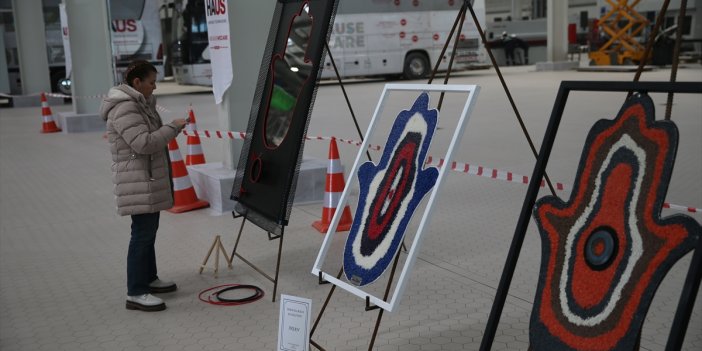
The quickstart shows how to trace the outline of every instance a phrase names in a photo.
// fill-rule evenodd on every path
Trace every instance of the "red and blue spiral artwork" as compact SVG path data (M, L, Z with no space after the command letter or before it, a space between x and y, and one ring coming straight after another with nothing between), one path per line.
M358 204L351 229L345 245L343 266L346 278L355 285L362 286L372 283L379 278L391 263L399 248L412 215L424 196L432 189L438 177L438 169L434 167L423 168L437 123L438 113L436 109L428 110L429 98L428 93L422 93L416 100L411 109L400 112L394 122L379 163L366 162L359 168L358 177L360 192Z
M539 280L530 324L530 342L533 350L636 350L643 322L657 288L673 264L694 248L702 230L699 223L688 216L679 214L661 218L661 213L674 163L678 141L677 127L671 121L655 121L654 105L650 97L646 94L633 96L626 101L615 119L597 121L589 132L578 167L574 189L567 203L554 196L547 196L537 201L533 211L542 241L542 256Z

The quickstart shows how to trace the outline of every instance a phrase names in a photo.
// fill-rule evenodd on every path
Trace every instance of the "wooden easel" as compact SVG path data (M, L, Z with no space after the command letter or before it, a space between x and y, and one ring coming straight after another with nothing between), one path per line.
M233 269L233 260L235 256L241 260L275 285L274 286L272 297L272 302L276 302L276 297L283 242L284 227L279 235L268 232L267 231L269 240L279 240L276 265L274 277L272 277L261 269L245 258L237 252L238 247L246 220L246 216L242 215L238 215L232 211L233 219L242 218L242 222L238 232L234 246L231 255L228 255L221 241L220 235L217 235L206 256L200 268L200 274L202 273L213 251L215 251L215 260L214 275L216 279L219 267L219 256L220 252L224 255L229 269Z
M203 274L202 273L213 251L215 251L214 276L216 278L218 277L219 263L219 257L220 251L224 256L224 257L228 263L228 268L232 270L231 260L224 247L222 243L220 235L216 235L214 240L208 251L208 252L204 260L199 269L199 274Z
M238 253L237 250L242 235L243 229L247 219L245 215L238 215L234 212L232 212L233 218L242 218L242 222L239 230L236 239L231 255L227 257L229 266L232 269L232 262L235 256L252 268L261 275L273 283L274 287L272 297L272 302L276 301L277 290L282 250L284 230L284 226L281 230L281 234L274 234L270 232L267 232L269 241L279 240L275 272L273 278L268 274Z

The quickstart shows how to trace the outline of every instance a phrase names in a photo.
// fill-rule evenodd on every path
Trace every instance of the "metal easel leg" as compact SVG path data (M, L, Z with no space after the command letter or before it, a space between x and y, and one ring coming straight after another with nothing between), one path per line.
M312 337L327 307L336 288L336 285L333 285L330 290L324 303L311 329L310 338L310 345L322 351L326 350L318 343L313 340ZM384 311L377 306L371 306L368 298L366 301L365 311L370 311L376 309L380 309L374 327L368 349L369 351L373 348L379 329L380 323L381 323ZM396 271L397 266L399 261L399 257L402 252L399 249L394 260L389 279L384 295L384 300L387 300L390 292ZM337 279L339 279L343 273L343 267L337 275ZM320 283L322 283L321 278L321 272L320 275Z
M232 266L232 262L237 250L240 240L246 220L246 216L242 217L242 222L233 248L232 253L229 259L228 263L230 267Z
M316 329L327 307L336 288L336 285L332 285L330 290L314 323L311 329L310 338L313 336ZM339 279L343 273L343 266L335 278ZM320 275L320 284L324 284L321 277L321 272ZM313 345L321 350L321 349L315 342ZM312 339L310 343L313 343Z
M234 247L230 257L226 257L226 253L223 249L222 251L225 255L225 257L228 261L229 267L232 268L232 264L234 257L237 257L250 267L274 284L272 302L276 302L276 297L280 265L282 253L283 238L284 230L278 236L268 232L269 240L274 240L278 239L280 240L278 248L275 277L272 277L237 252L238 247L243 231L244 226L246 222L246 216L243 216L242 223L238 232Z
M471 15L481 39L499 79L508 99L522 131L529 145L533 155L537 160L539 155L528 131L521 115L518 110L510 91L506 83L499 67L487 41L487 39L473 8L468 2L467 6L470 11ZM556 191L547 173L545 171L543 177L545 180L547 185L550 190L552 195L556 196Z
M283 233L281 233L279 237L279 244L277 258L276 268L275 273L275 277L273 282L274 284L273 294L272 298L272 302L276 301L277 288L278 284L279 271L281 259L283 242Z
M459 34L455 36L454 41L453 50L450 58L448 68L444 80L444 85L448 84L448 81L452 72L452 69L460 39L460 33L462 30L465 21L466 7L465 2L464 4L459 12L460 22L458 28L458 32ZM442 106L445 94L442 90L439 101L436 108L440 111ZM448 38L447 42L452 38Z
M390 292L396 271L397 266L399 261L399 257L402 252L398 251L394 260L393 265L386 289L384 295L383 300L387 300ZM369 345L368 350L371 351L374 345L377 335L382 318L384 313L384 309L380 309L378 315L371 338L370 344ZM375 308L379 308L376 305ZM368 305L366 308L369 309Z

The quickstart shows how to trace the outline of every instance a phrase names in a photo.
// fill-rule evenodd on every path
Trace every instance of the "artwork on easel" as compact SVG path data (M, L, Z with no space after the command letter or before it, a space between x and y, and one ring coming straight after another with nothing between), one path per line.
M524 201L480 346L481 350L489 350L494 341L531 218L535 216L542 241L541 267L530 325L530 350L635 350L640 340L642 324L658 286L671 267L687 252L694 250L667 340L667 349L681 349L702 277L702 227L690 217L681 214L661 217L678 145L678 130L672 122L655 120L653 104L648 94L655 93L680 94L702 94L702 82L561 81ZM630 94L615 119L598 121L588 134L578 168L573 191L567 203L551 195L537 200L569 96L573 91L590 92L622 92Z
M428 225L435 201L448 168L424 167L439 117L438 110L431 108L430 92L460 93L466 96L465 104L456 123L450 143L443 159L451 161L455 149L461 138L479 91L479 86L471 85L386 84L350 173L358 182L360 190L359 199L351 230L345 242L342 264L346 279L339 278L322 270L327 254L334 239L342 211L337 211L333 217L312 271L313 274L387 311L392 311L399 303L420 247L423 234ZM386 141L381 158L377 165L371 162L360 163L381 118L388 94L399 91L419 93L410 107L396 115ZM362 288L380 278L397 255L415 211L428 193L428 199L393 293L389 301L366 292ZM354 179L349 180L339 200L339 207L346 206Z
M678 141L678 132L674 123L669 121L655 121L654 106L650 96L644 94L633 96L626 101L615 120L599 120L589 132L578 167L574 189L568 201L564 202L556 196L546 196L537 201L534 207L534 215L542 241L542 260L537 292L531 317L530 342L533 350L634 350L639 340L644 318L658 286L674 263L694 248L702 230L699 224L689 216L679 214L661 218L661 213L674 163Z
M270 233L281 234L284 226L288 224L310 114L316 91L316 84L334 16L337 0L278 0L261 69L247 130L247 134L239 160L231 198L237 202L235 212L246 217L250 221Z
M363 286L371 283L378 279L391 263L403 239L408 224L420 202L435 184L438 177L438 169L434 167L423 168L437 123L438 113L436 109L428 110L429 96L425 91L417 99L411 109L400 112L395 120L378 166L369 161L360 166L358 173L360 188L359 202L351 229L345 245L343 267L346 278L355 285Z

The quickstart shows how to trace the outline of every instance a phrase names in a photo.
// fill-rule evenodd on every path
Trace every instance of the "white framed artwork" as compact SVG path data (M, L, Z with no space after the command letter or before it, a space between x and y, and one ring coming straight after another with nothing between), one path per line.
M421 246L423 234L428 226L440 188L450 167L437 168L424 165L439 122L439 110L431 108L430 93L458 94L466 97L457 117L441 119L442 128L453 132L447 150L443 156L445 165L450 165L474 106L480 87L473 85L386 84L374 112L363 143L357 154L337 208L343 208L347 205L352 188L357 185L358 191L358 200L351 229L348 234L335 232L343 211L336 211L312 269L313 274L391 313L399 304ZM414 102L396 114L386 138L380 160L375 163L370 161L362 162L370 143L379 126L387 123L384 112L390 94L400 92L405 94L417 92ZM386 299L366 287L385 275L403 243L413 216L421 207L423 212L416 228L404 263L398 267L401 271L391 295ZM339 235L348 235L343 246L343 275L338 278L333 272L325 272L323 268L333 242L343 240ZM449 126L455 121L455 127Z

